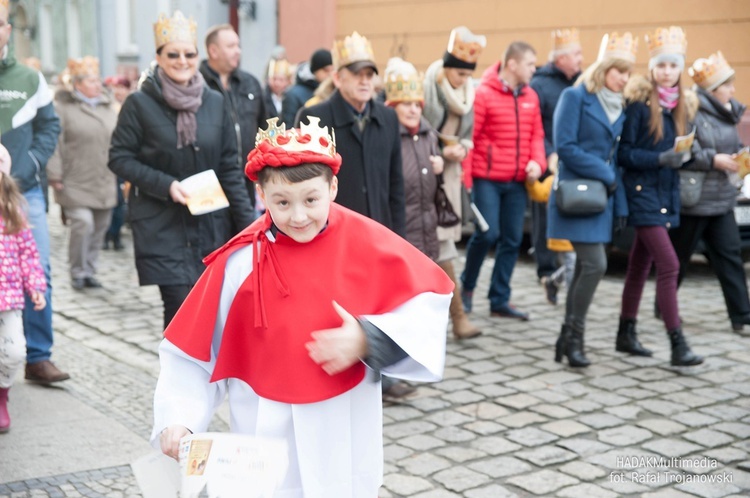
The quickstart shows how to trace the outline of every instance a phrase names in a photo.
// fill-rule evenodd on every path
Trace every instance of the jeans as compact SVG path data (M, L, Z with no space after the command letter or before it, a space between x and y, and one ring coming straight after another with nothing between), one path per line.
M531 202L532 225L531 230L532 245L534 249L534 256L537 267L537 275L539 279L546 276L550 276L558 268L557 259L557 253L551 250L547 246L547 239L546 235L547 227L547 203Z
M635 239L630 252L622 297L621 317L627 319L636 319L643 290L653 263L656 267L656 298L667 331L678 329L681 325L678 309L677 296L677 286L680 264L666 228L662 226L643 226L635 228Z
M119 242L121 229L125 221L126 206L122 186L124 182L118 178L117 183L117 205L111 209L111 220L109 223L109 227L106 233L107 239L115 242Z
M39 254L47 285L45 296L47 304L43 310L37 311L33 310L34 305L25 292L25 308L23 312L23 324L27 347L27 363L33 364L50 359L53 342L52 319L52 291L50 265L50 240L46 215L46 203L41 187L35 187L23 193L28 205L28 219Z
M581 243L573 242L576 256L574 275L567 294L565 317L565 323L575 329L581 331L585 330L586 317L597 287L607 270L607 258L603 243Z
M733 210L722 215L712 216L694 216L682 215L679 227L670 231L670 236L675 248L680 264L679 284L684 276L692 254L700 239L704 241L711 265L720 283L730 319L738 319L744 315L750 313L750 302L744 268L741 253L741 242Z
M486 232L476 230L469 240L466 251L466 265L461 277L463 288L470 292L475 288L482 264L490 247L496 243L495 263L491 278L488 297L492 311L508 305L511 293L510 281L517 259L523 235L524 215L527 203L527 193L523 183L513 182L498 182L480 179L475 179L472 194L474 203L487 221L489 228Z

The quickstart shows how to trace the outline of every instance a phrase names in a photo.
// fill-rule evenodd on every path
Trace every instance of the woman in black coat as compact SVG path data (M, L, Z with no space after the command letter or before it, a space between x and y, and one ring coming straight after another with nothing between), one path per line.
M142 77L139 90L129 96L123 104L111 142L109 166L112 171L132 184L129 197L129 216L133 232L136 263L140 285L159 285L164 306L164 327L168 324L203 271L202 259L254 220L252 210L241 172L237 167L234 133L220 94L209 89L197 69L198 57L195 29L185 29L195 22L186 20L178 10L171 19L162 16L155 25L156 62ZM209 168L214 170L230 204L230 208L194 217L186 207L187 195L179 181Z
M680 280L684 275L690 257L700 240L704 242L714 270L720 282L732 326L735 331L740 332L745 324L750 324L750 303L745 273L741 256L741 243L734 212L737 197L738 167L735 154L742 148L737 128L746 107L733 98L735 73L720 52L707 59L698 59L688 71L698 86L697 91L700 106L695 121L696 132L693 150L695 160L684 169L705 172L698 201L693 205L682 204L680 220L680 226L670 233L680 264Z

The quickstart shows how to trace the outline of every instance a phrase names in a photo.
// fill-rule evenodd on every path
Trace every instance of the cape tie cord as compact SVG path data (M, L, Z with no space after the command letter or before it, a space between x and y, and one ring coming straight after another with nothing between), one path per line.
M270 271L277 291L283 296L288 296L290 293L288 286L283 276L279 272L279 264L275 254L271 246L265 231L260 231L252 235L252 240L254 259L252 287L255 310L254 317L254 326L257 327L267 328L267 320L264 300L263 295L262 276L266 271Z

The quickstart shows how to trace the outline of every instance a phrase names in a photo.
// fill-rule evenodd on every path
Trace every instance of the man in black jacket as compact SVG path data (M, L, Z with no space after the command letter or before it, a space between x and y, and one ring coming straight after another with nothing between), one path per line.
M331 52L322 48L315 51L312 55L309 62L307 61L299 63L296 71L295 84L285 92L282 105L281 120L289 129L293 126L297 113L313 95L320 83L330 76L333 71L332 58Z
M400 235L405 236L405 203L400 140L398 119L394 111L373 99L373 77L377 71L369 41L356 33L346 39L350 50L343 55L334 50L334 64L337 69L333 76L336 90L327 101L311 107L301 109L295 127L302 121L307 122L308 115L320 117L322 126L331 126L335 132L337 148L343 159L343 165L338 175L339 189L336 202L379 222Z
M238 153L237 163L244 176L244 168L247 156L254 147L258 126L265 126L266 112L263 100L263 91L260 83L255 77L239 68L241 52L238 35L230 24L221 24L209 28L205 40L208 59L201 62L200 71L209 87L221 93L224 97L225 106L235 129ZM252 182L246 180L251 201L254 206L255 192ZM245 227L236 227L239 231Z
M546 175L553 174L557 168L557 156L554 145L553 126L554 111L562 91L572 85L580 74L583 61L578 29L565 29L552 32L553 48L550 54L550 62L538 69L532 78L530 85L538 94L545 138L544 143L548 167ZM557 254L548 249L546 233L547 225L546 204L532 202L532 244L537 265L537 274L545 289L547 300L552 304L557 304L558 283L550 277L558 267Z

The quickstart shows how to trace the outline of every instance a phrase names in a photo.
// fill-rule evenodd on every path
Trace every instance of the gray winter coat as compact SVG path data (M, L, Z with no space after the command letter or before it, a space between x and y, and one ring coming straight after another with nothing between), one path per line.
M718 153L734 154L740 150L741 144L737 128L746 107L732 98L730 110L722 106L709 91L697 89L700 106L695 119L696 137L693 148L694 161L685 166L685 169L707 171L699 202L694 206L681 208L681 214L693 216L713 216L722 215L733 209L736 203L737 189L726 172L713 169L713 158Z

